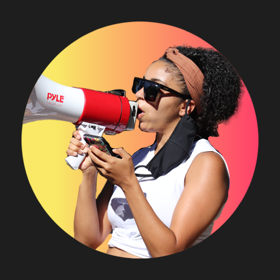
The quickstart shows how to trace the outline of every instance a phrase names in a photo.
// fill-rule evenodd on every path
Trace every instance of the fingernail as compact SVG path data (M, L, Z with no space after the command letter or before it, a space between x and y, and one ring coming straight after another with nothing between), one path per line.
M77 156L77 152L74 152L73 156Z
M83 150L85 146L83 145L81 145L80 149Z

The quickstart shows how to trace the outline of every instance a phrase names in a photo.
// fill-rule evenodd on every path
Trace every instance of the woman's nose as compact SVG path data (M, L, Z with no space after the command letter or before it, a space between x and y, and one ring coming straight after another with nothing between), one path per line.
M137 99L141 98L144 99L145 97L144 91L144 87L143 87L138 91L137 90L136 95Z

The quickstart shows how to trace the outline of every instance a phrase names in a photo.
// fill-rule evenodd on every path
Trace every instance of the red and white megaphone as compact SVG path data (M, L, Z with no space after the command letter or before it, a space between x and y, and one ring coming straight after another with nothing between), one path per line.
M82 141L84 144L83 136L85 133L101 137L103 133L113 135L125 131L133 130L135 126L136 117L138 105L135 101L129 101L125 96L125 90L114 90L104 92L81 88L68 87L57 83L41 75L33 89L28 102L24 115L23 124L30 122L42 120L60 120L70 122L75 124L81 135ZM73 169L77 169L86 155L79 155L75 157L71 156L66 158L67 164Z

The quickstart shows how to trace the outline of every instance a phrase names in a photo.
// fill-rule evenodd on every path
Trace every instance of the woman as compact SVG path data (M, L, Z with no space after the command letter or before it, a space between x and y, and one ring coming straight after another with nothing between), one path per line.
M75 131L66 154L73 155L84 152L89 153L80 167L84 175L79 190L74 225L75 239L92 248L97 248L112 231L112 235L107 253L115 256L133 258L145 258L165 256L184 250L198 243L210 235L214 221L219 215L227 199L229 184L229 173L224 159L210 144L207 139L210 136L218 136L218 123L225 121L236 111L241 89L240 78L233 68L218 52L208 49L185 47L168 48L163 56L148 67L143 79L138 78L134 80L133 90L136 95L139 108L137 115L140 129L145 132L156 132L156 140L152 146L140 150L131 157L122 147L113 151L122 158L111 157L93 147L86 147L81 144L79 132ZM169 139L183 135L183 120L196 131L178 142L188 142L188 149L183 160L177 160L181 153L172 158L173 146ZM96 191L96 181L98 172L108 180L97 199L95 199ZM165 168L163 158L167 150L173 163ZM159 165L161 172L156 175L157 167L147 168L152 159ZM134 167L139 167L136 172Z

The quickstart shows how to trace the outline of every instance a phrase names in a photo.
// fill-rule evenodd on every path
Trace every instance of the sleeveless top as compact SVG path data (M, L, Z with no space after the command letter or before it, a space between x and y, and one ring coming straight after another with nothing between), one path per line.
M185 176L195 156L202 152L211 151L220 155L224 161L229 175L227 164L221 154L212 147L208 140L201 139L193 143L190 153L190 157L168 173L156 179L149 177L138 177L140 186L147 200L160 220L168 227L170 227L172 216L175 208L184 188L184 184ZM119 186L115 185L112 196L108 205L108 218L113 228L112 237L107 245L110 247L116 247L141 258L152 258L140 234L137 226L123 192ZM139 150L133 156L134 166L143 165L147 165L154 156L156 142L153 145ZM214 221L210 225L195 242L192 247L208 237L211 233ZM139 166L136 173L143 174L149 174L149 171ZM215 219L219 217L221 210Z

